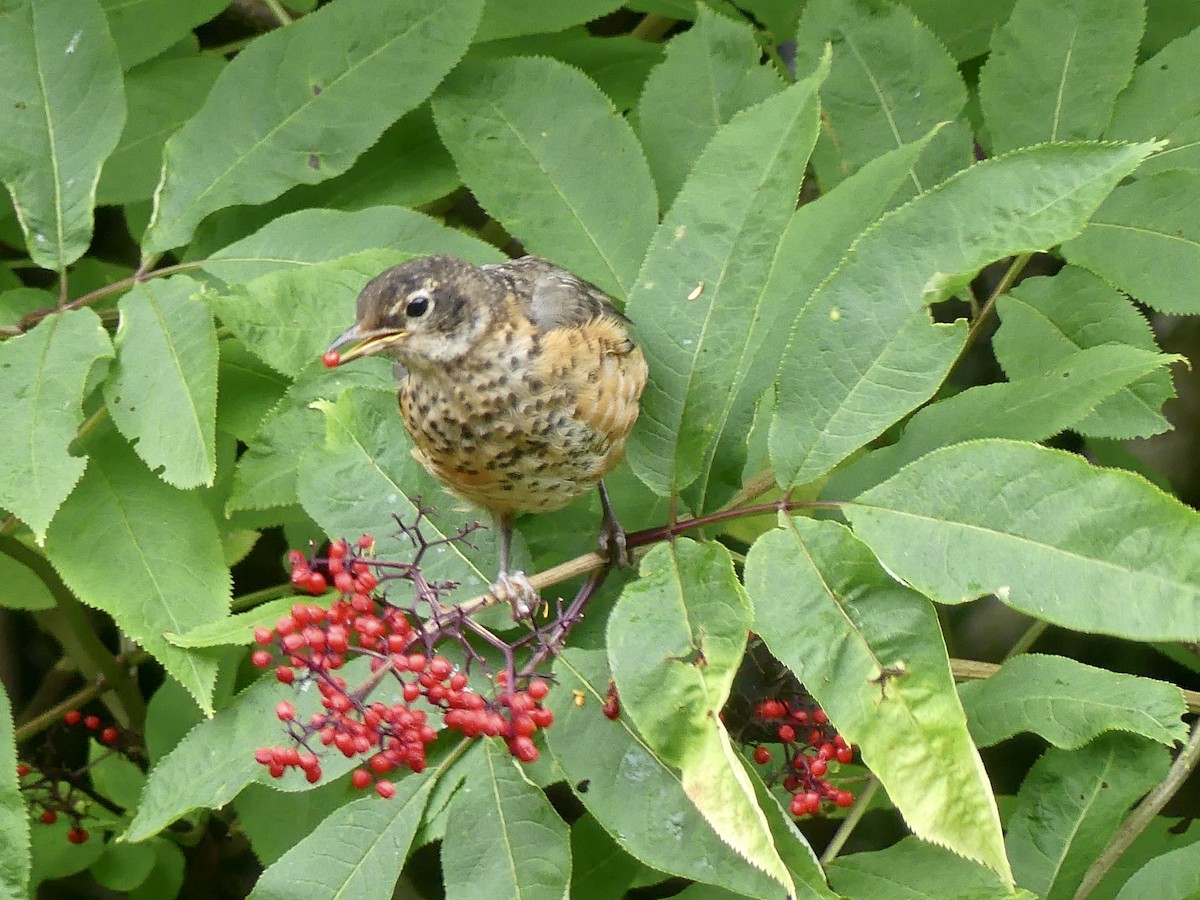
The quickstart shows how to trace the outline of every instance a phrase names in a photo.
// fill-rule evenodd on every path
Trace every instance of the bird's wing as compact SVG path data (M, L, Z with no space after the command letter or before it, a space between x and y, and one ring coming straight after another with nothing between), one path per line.
M543 330L581 325L599 317L612 317L624 322L628 321L616 308L609 297L594 285L577 277L567 270L539 257L528 256L505 263L481 267L502 276L520 298L528 298L530 318Z

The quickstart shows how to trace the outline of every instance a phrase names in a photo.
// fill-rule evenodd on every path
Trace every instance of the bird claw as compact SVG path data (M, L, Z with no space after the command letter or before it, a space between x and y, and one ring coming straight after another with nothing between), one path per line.
M631 558L628 550L625 531L617 520L613 519L605 522L598 539L598 550L600 554L608 559L614 566L623 568L631 565Z
M540 601L539 595L527 576L522 571L511 572L500 572L495 583L490 586L490 593L498 599L510 604L514 621L531 617L536 606Z

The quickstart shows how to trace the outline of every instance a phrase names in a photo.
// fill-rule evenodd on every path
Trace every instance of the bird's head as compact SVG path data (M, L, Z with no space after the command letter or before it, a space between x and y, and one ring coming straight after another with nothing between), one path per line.
M356 323L333 342L326 356L326 365L334 365L362 356L385 352L412 370L453 363L466 355L492 324L494 314L490 300L495 287L485 271L458 258L450 256L430 256L415 259L389 269L369 282L358 295Z

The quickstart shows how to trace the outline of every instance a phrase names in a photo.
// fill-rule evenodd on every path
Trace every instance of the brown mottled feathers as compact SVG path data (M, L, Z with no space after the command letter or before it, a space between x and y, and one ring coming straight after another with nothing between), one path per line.
M414 440L414 457L455 494L499 513L554 510L590 489L619 462L638 413L638 399L648 377L644 357L625 332L628 322L599 289L545 260L527 256L512 262L473 269L478 282L464 287L468 300L449 322L437 323L438 347L450 346L468 331L476 336L462 342L470 348L450 362L434 364L412 355L419 343L410 338L400 349L409 374L400 385L400 412ZM471 322L487 324L471 332Z

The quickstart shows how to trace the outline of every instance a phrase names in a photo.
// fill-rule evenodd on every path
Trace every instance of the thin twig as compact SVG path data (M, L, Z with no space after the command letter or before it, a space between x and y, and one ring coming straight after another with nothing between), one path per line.
M1105 849L1088 870L1074 896L1076 900L1084 900L1100 883L1124 853L1153 820L1184 783L1200 761L1200 718L1194 724L1188 741L1172 765L1165 779L1154 788L1134 810L1117 831Z
M15 742L19 744L59 721L66 712L80 707L113 687L103 675L101 675L53 707L17 727L15 731ZM139 650L125 657L118 657L117 662L121 668L128 669L152 657L147 651Z
M25 315L16 327L22 332L27 331L43 319L56 313L80 308L111 294L127 289L142 281L166 276L200 267L204 261L197 260L177 264L152 271L144 271L140 269L132 275L90 292L64 305L49 307L33 311Z
M857 825L861 820L868 808L880 784L875 776L871 775L852 807L840 824L820 858L821 865L826 866L836 858Z

